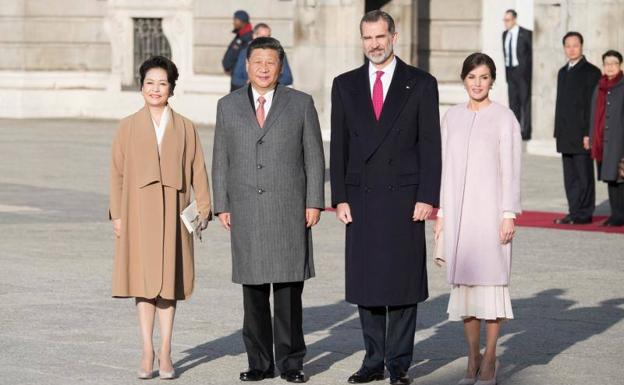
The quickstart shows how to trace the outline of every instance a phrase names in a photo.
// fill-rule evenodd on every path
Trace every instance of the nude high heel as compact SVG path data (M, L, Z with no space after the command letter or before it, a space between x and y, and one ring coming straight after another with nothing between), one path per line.
M480 380L476 381L474 385L497 385L497 375L500 364L498 360L496 360L495 365L495 369L493 378L489 380Z
M141 379L145 380L154 378L154 373L153 368L149 371L144 371L141 369L140 368L137 372L137 376L140 380ZM153 359L152 361L152 366L153 366ZM155 354L153 351L154 356L155 358Z
M165 380L171 380L176 378L176 374L175 369L169 372L162 371L160 368L160 359L158 360L159 366L159 375L160 379Z
M466 377L460 380L457 384L458 385L474 385L476 384L480 369L479 367L478 367L474 378L470 378ZM479 365L482 359L482 355L478 355L480 356L480 358Z

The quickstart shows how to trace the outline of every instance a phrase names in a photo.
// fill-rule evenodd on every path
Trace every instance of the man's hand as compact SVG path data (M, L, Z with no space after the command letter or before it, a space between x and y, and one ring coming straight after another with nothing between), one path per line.
M222 225L226 230L230 231L231 228L230 215L231 217L230 213L220 213L218 216L219 219Z
M500 236L501 245L502 244L506 244L510 242L513 238L515 234L515 226L514 219L508 218L504 218L501 225Z
M585 136L584 138L583 136L583 147L585 150L589 150L591 146L590 145L590 140L589 136Z
M305 217L306 215L306 227L309 228L313 227L315 225L319 222L320 218L320 210L315 208L306 208Z
M120 238L121 234L121 231L122 223L121 219L113 219L112 221L113 231L116 238Z
M420 202L417 202L414 209L413 218L412 216L413 221L423 221L427 219L431 214L433 210L433 209L432 205Z
M336 216L339 221L346 225L352 222L352 218L350 210L350 207L348 203L341 203L337 205L336 210Z

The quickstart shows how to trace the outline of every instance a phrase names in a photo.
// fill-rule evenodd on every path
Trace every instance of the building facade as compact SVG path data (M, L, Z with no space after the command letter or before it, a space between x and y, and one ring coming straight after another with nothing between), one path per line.
M142 105L136 78L136 67L145 56L154 53L163 53L171 57L179 67L180 77L172 105L181 113L200 123L214 123L217 99L229 91L229 79L222 71L220 62L226 47L232 37L232 13L238 9L248 10L252 23L267 22L286 49L293 72L296 87L313 95L320 113L325 137L329 132L330 90L333 77L363 63L358 30L359 19L366 10L382 7L395 17L400 37L396 52L403 59L428 70L439 79L441 110L467 99L459 78L462 60L471 52L482 51L491 54L500 70L493 91L494 99L507 103L501 38L503 12L509 8L517 9L520 24L534 31L533 122L533 139L528 146L531 152L553 153L552 134L557 69L566 62L561 47L561 37L568 30L577 30L585 35L587 59L599 65L601 53L609 48L618 49L624 42L624 28L619 21L624 12L624 0L381 0L237 0L225 1L203 0L5 0L0 3L0 101L0 117L34 118L57 117L118 118L133 112Z

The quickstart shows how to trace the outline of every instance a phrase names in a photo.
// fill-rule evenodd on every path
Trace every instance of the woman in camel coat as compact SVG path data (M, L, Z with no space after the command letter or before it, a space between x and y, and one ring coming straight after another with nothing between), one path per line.
M151 378L155 354L152 343L152 333L155 315L158 314L162 340L159 358L159 373L161 378L171 378L175 376L170 356L171 340L176 301L188 298L193 291L194 275L193 239L181 222L180 213L191 203L191 190L193 190L199 211L200 229L206 228L211 209L208 180L203 153L198 134L192 122L171 109L167 103L174 90L178 74L175 64L166 58L157 56L147 60L140 68L141 84L145 105L141 110L123 119L113 140L110 189L110 215L116 237L112 292L114 297L135 297L143 343L143 352L139 378Z

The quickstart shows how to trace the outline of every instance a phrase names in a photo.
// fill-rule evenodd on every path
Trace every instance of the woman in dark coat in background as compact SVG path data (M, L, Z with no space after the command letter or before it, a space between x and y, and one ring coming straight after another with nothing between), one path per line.
M611 210L611 215L602 225L607 226L624 226L624 175L622 171L624 159L624 79L621 67L623 59L621 53L610 49L602 55L604 76L603 74L593 94L590 127L590 136L591 156L597 162L598 179L608 184L608 191Z

